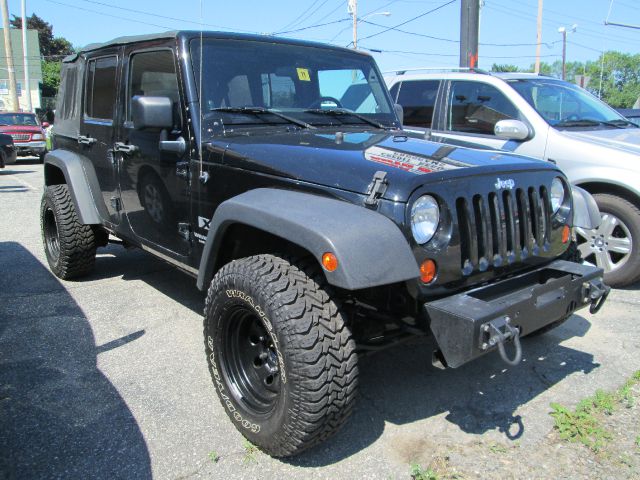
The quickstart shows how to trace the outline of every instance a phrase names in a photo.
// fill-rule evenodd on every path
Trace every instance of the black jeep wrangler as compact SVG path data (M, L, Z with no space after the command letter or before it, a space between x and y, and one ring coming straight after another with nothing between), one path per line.
M204 345L215 389L231 421L249 440L273 456L293 455L327 438L343 424L353 408L358 378L357 354L378 350L418 335L433 334L438 347L433 356L435 365L455 367L496 349L507 362L517 363L521 354L520 337L550 328L588 304L595 312L607 296L601 270L561 259L570 245L571 225L600 218L592 203L552 165L514 155L408 138L373 58L360 52L307 42L222 33L174 32L121 39L88 47L64 60L52 151L45 156L45 188L41 209L42 236L49 265L58 278L71 279L91 272L97 249L112 240L144 249L196 277L198 288L208 291L204 311Z

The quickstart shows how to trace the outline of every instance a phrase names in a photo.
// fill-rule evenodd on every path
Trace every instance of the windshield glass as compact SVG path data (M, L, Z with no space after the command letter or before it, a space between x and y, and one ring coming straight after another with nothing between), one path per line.
M31 114L13 113L6 113L4 114L0 114L0 125L15 125L34 126L38 125L35 115Z
M610 122L625 121L624 117L585 90L573 84L559 80L547 79L528 79L524 80L512 80L508 83L552 126L561 126L565 123L572 126L580 126L579 121Z
M301 121L312 126L335 125L354 125L370 127L374 125L391 126L396 120L395 113L386 93L386 89L372 59L364 55L330 49L255 41L205 39L203 46L202 99L203 115L222 119L225 125L241 125L290 124L292 119ZM194 40L191 44L191 55L196 82L200 79L200 40ZM323 114L338 109L341 114L331 115ZM270 114L269 109L286 115Z

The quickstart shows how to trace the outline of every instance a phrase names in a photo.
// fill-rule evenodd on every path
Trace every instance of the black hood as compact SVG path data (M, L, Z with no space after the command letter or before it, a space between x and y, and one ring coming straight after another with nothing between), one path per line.
M363 132L351 133L320 132L306 130L297 132L273 133L266 135L237 136L213 141L209 144L216 150L224 149L223 164L237 168L241 168L357 193L365 194L376 171L387 172L388 187L383 198L405 203L413 191L421 185L462 177L486 174L498 176L502 172L554 169L549 163L512 154L489 150L479 150L407 137L399 131L379 133Z

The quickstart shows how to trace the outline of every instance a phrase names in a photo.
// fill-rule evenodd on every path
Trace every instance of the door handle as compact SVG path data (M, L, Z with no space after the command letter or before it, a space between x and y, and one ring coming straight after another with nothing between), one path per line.
M113 151L115 152L119 152L127 154L131 154L137 151L138 147L134 145L124 144L126 143L120 142L116 142L114 145Z
M87 145L89 146L97 142L97 139L95 138L79 135L77 138L77 143L83 145Z

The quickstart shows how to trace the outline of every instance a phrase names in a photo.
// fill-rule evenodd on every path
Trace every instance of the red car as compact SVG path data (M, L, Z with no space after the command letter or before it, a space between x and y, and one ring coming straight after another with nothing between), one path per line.
M43 128L47 128L50 125L46 122L41 125L35 114L26 112L4 112L0 114L0 133L4 133L10 135L13 139L17 155L22 156L30 155L39 157L42 163L46 150L45 134Z

